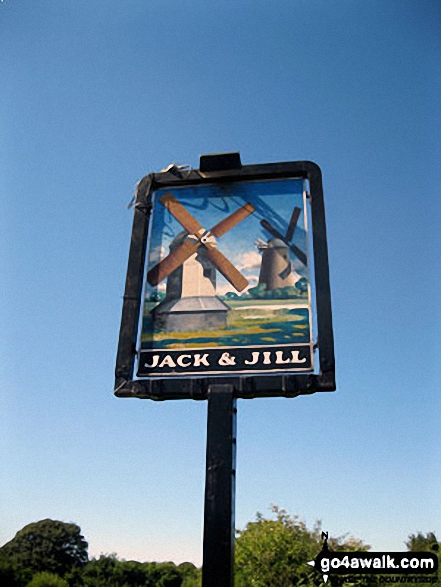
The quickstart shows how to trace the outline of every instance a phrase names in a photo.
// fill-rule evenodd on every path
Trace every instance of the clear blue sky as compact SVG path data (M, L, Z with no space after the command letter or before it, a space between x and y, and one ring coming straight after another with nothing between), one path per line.
M336 347L338 392L296 398L239 401L238 426L237 527L242 529L259 511L270 516L270 504L277 504L311 524L319 517L331 535L351 533L378 549L402 550L409 532L436 531L441 539L440 360L440 187L441 3L431 0L284 0L263 1L93 0L3 0L0 5L1 320L1 454L0 545L9 540L26 524L46 517L79 523L94 555L111 551L127 559L201 562L206 405L190 401L161 403L113 398L113 376L132 217L126 208L137 180L174 162L198 167L200 153L240 150L244 164L310 159L322 166L328 229Z

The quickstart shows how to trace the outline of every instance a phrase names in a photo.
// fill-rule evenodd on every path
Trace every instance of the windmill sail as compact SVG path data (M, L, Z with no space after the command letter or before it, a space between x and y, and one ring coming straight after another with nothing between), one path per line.
M214 237L220 237L230 230L254 211L252 204L247 203L214 226L210 231L205 229L170 192L160 198L161 202L188 233L188 237L166 257L148 272L147 280L150 285L155 286L167 277L193 255L201 245L205 247L205 254L217 269L233 286L239 292L244 290L249 285L248 281L216 247L216 241Z

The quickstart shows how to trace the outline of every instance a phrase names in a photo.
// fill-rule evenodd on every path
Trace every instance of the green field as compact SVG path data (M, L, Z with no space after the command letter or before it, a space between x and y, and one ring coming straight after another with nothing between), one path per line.
M310 341L309 310L290 300L229 300L228 304L231 309L228 315L226 328L194 331L164 332L154 331L150 314L145 316L143 322L143 331L141 341L141 348L145 349L154 348L167 348L171 349L186 348L197 348L226 346L273 345L277 344L306 343ZM148 304L153 307L157 304Z

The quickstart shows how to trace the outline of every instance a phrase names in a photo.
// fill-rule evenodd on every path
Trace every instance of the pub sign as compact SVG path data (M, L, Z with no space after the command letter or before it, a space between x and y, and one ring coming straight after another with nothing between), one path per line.
M335 389L334 365L325 223L320 169L313 163L301 162L242 166L238 153L202 156L199 170L188 170L172 166L163 172L147 176L138 185L134 222L116 370L116 395L159 399L189 397L202 398L211 382L227 380L235 386L238 397L253 397L261 395L294 395Z

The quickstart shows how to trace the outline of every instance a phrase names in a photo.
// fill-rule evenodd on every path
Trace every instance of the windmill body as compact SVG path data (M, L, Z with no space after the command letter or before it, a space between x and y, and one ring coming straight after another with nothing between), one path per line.
M293 270L290 258L290 251L293 252L303 265L307 266L307 259L306 254L297 247L292 241L293 237L301 211L301 209L295 206L285 235L281 233L265 219L261 220L261 226L273 236L267 243L259 240L256 244L258 248L262 253L262 259L259 277L259 285L265 285L267 291L292 286L300 279L300 275Z
M180 266L168 276L166 287L166 298L171 299L207 296L214 296L216 292L216 271L214 266L204 254L204 249L199 249L195 253ZM187 232L182 232L170 243L170 252L174 251L188 236Z
M240 292L248 286L248 281L218 249L216 239L222 236L254 211L254 207L247 203L219 222L210 230L206 230L170 192L161 197L160 201L185 230L177 235L170 245L170 253L147 272L147 281L152 286L156 286L167 277L166 294L164 300L151 311L157 330L166 332L208 330L226 327L229 307L216 296L216 269Z
M202 330L225 327L227 322L228 306L216 296L216 268L206 256L204 247L199 247L195 253L167 277L166 294L164 299L152 312L155 322L155 327L165 332L176 331L189 331ZM180 232L170 245L170 254L179 247L190 237L187 232Z
M271 238L265 246L258 247L262 252L262 259L259 277L259 285L264 284L267 291L290 286L294 286L295 282L295 276L291 269L291 265L288 246L282 241L276 238Z

